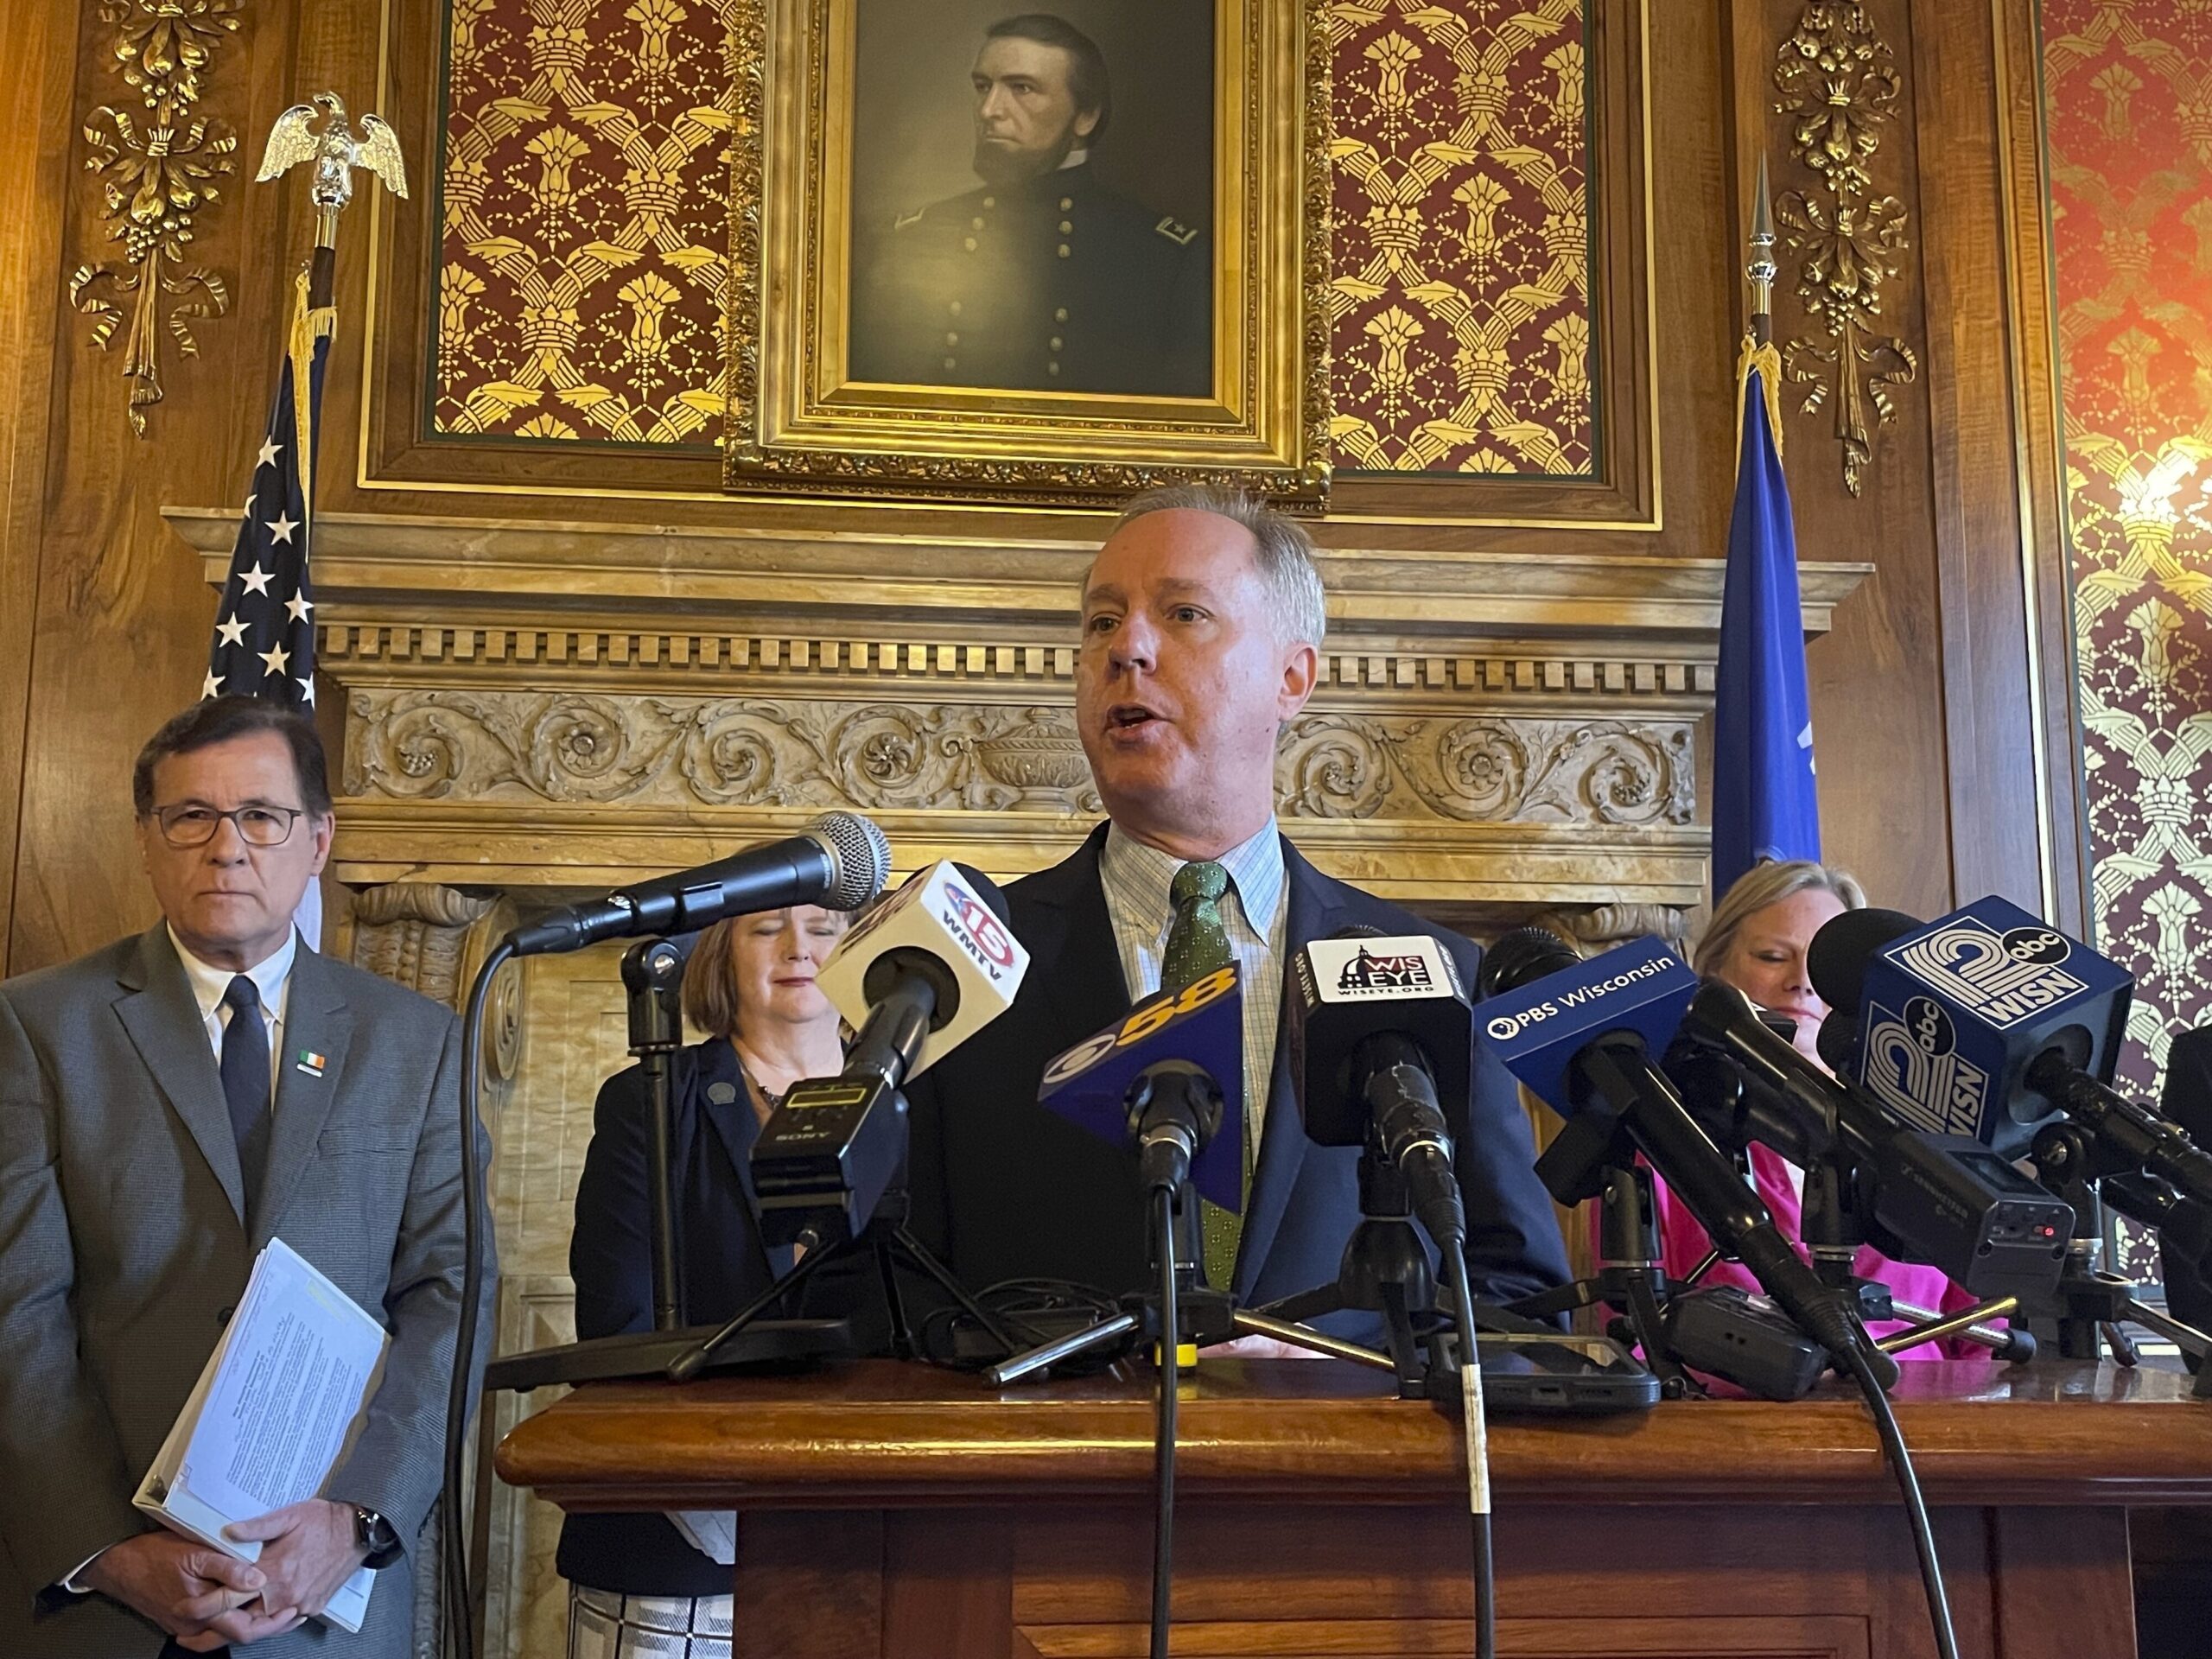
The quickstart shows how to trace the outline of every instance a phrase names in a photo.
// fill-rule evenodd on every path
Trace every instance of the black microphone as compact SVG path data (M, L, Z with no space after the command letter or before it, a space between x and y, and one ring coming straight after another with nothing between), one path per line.
M1454 1172L1454 1117L1464 1126L1468 1094L1472 1015L1452 957L1439 941L1427 935L1387 936L1373 926L1358 925L1303 947L1294 960L1286 1010L1292 1071L1308 1137L1321 1145L1363 1145L1371 1135L1384 1160L1400 1170L1414 1212L1440 1249L1463 1247L1467 1233L1464 1202Z
M1947 1116L2000 1154L2012 1154L2027 1134L2054 1111L2086 1128L2114 1155L2200 1203L2212 1203L2212 1158L2178 1124L2107 1086L2133 982L2117 964L1993 896L1927 925L1893 912L1861 924L1850 911L1824 924L1808 952L1811 977L1822 999L1859 1018L1858 1082L1904 1115L1922 1121Z
M512 931L505 941L517 956L567 952L609 938L677 933L698 930L726 918L809 903L841 910L855 910L880 893L890 869L890 849L882 830L867 817L838 810L823 816L800 835L612 893L604 898L563 906Z
M1841 1154L1866 1200L1863 1213L1887 1236L1876 1240L1887 1255L1930 1263L1978 1296L2048 1293L2056 1283L2075 1219L2071 1208L1969 1137L1937 1135L1901 1124L1851 1084L1823 1072L1764 1020L1741 989L1710 978L1693 997L1666 1063L1670 1074L1683 1079L1685 1051L1701 1050L1722 1057L1738 1090L1697 1114L1705 1123L1719 1120L1732 1145L1757 1140L1804 1169Z
M1675 1086L1650 1057L1669 1048L1700 982L1656 939L1623 946L1587 963L1566 942L1541 928L1509 932L1492 947L1479 979L1491 1014L1484 1033L1510 1071L1567 1117L1567 1127L1537 1162L1538 1173L1563 1204L1597 1196L1607 1170L1625 1163L1628 1146L1641 1153L1725 1255L1741 1262L1795 1323L1843 1364L1856 1356L1884 1388L1897 1380L1896 1363L1878 1349L1777 1228L1766 1207L1691 1114Z

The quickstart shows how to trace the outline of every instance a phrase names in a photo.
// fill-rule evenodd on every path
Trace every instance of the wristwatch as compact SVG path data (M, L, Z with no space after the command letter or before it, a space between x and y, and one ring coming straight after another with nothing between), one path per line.
M403 1553L403 1544L395 1529L383 1516L366 1506L351 1505L353 1513L355 1541L365 1553L364 1565L372 1569L382 1569L396 1562Z

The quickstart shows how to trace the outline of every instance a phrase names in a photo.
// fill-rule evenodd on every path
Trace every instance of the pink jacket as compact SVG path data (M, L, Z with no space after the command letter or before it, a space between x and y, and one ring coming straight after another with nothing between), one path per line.
M1973 1305L1976 1299L1957 1287L1936 1268L1891 1261L1870 1246L1861 1246L1854 1265L1858 1275L1885 1284L1900 1300L1915 1306L1948 1313ZM1709 1236L1684 1205L1674 1200L1662 1181L1655 1179L1664 1268L1671 1280L1688 1275L1712 1250ZM1756 1188L1783 1235L1794 1242L1801 1237L1802 1202L1785 1161L1764 1145L1753 1144L1751 1157ZM1987 1357L1988 1350L1960 1339L1918 1345L1898 1355L1899 1361ZM1734 1285L1757 1293L1757 1281L1740 1264L1726 1261L1717 1263L1700 1282L1701 1286ZM1868 1328L1878 1338L1905 1327L1899 1322L1874 1322Z

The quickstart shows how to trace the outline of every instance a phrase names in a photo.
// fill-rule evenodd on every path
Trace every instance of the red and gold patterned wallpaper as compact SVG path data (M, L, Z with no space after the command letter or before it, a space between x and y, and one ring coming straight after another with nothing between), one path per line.
M2138 989L2122 1074L2138 1093L2155 1089L2171 1035L2212 1019L2212 6L2204 0L2044 0L2042 15L2068 502L2074 558L2075 626L2100 947L2136 975Z
M448 0L447 120L442 170L442 247L435 304L432 429L439 434L677 445L709 444L721 412L719 321L727 275L726 29L716 0Z
M1337 465L1346 469L1586 476L1593 464L1584 0L1459 0L1452 4L1372 1L1330 8L1335 143L1332 347Z
M705 447L718 429L728 118L723 0L448 0L448 85L431 429L439 435ZM1584 0L1345 0L1327 10L1338 131L1333 330L1338 465L1356 469L1578 476L1594 471Z

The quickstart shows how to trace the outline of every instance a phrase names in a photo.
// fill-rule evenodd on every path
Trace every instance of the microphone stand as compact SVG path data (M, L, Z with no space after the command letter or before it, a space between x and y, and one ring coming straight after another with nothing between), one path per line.
M1264 1317L1301 1324L1325 1314L1348 1310L1378 1313L1383 1319L1388 1354L1402 1399L1445 1399L1457 1388L1442 1351L1444 1334L1436 1310L1436 1282L1430 1258L1413 1224L1409 1195L1399 1167L1382 1153L1371 1128L1357 1167L1362 1217L1347 1241L1335 1281L1276 1300L1257 1311Z
M2039 1181L2075 1209L2076 1221L2056 1290L2058 1351L2068 1358L2099 1359L2108 1346L2116 1363L2133 1368L2140 1357L2123 1324L2139 1325L2201 1359L2212 1355L2212 1336L2140 1301L2136 1283L2101 1269L2104 1205L2166 1236L2195 1234L2200 1247L2212 1220L2197 1201L2180 1196L2164 1182L2143 1173L2135 1161L2086 1122L2059 1117L2038 1128L2030 1152ZM2196 1396L2212 1400L2212 1364L2199 1366Z
M627 999L628 1051L640 1065L645 1092L646 1168L653 1330L564 1344L495 1358L488 1363L483 1385L486 1392L527 1392L542 1386L660 1375L697 1339L697 1332L683 1325L684 1292L680 1220L673 1179L673 1058L682 1046L681 981L696 934L641 939L625 951L620 972ZM785 1363L849 1354L853 1345L844 1320L792 1320L756 1329L735 1363Z
M988 1382L1001 1387L1049 1370L1050 1366L1135 1335L1152 1337L1166 1349L1173 1345L1211 1346L1242 1334L1262 1335L1320 1354L1395 1372L1393 1357L1278 1318L1239 1308L1233 1289L1205 1284L1195 1248L1185 1257L1176 1250L1176 1233L1196 1234L1196 1207L1187 1202L1191 1164L1220 1127L1221 1093L1210 1077L1185 1061L1164 1061L1146 1069L1128 1086L1129 1127L1145 1185L1153 1194L1166 1192L1174 1201L1160 1218L1150 1252L1163 1275L1159 1286L1122 1296L1119 1313L1007 1358L983 1373ZM1167 1263L1173 1265L1174 1283L1166 1278Z
M865 1251L872 1256L891 1329L893 1351L899 1359L912 1360L919 1354L897 1276L901 1267L938 1286L1010 1353L1019 1347L1018 1338L968 1292L910 1230L911 1198L903 1185L896 1185L886 1190L873 1215L858 1232L830 1236L813 1225L802 1230L796 1239L800 1256L793 1267L719 1328L682 1351L666 1363L666 1375L671 1382L687 1382L708 1367L725 1347L757 1324L767 1311L799 1290L821 1268Z
M637 942L624 955L620 972L627 996L629 1052L639 1063L645 1082L649 1152L647 1175L652 1246L652 1274L655 1329L663 1332L676 1330L682 1324L683 1274L673 1182L672 1057L682 1045L681 983L689 948L657 938Z

